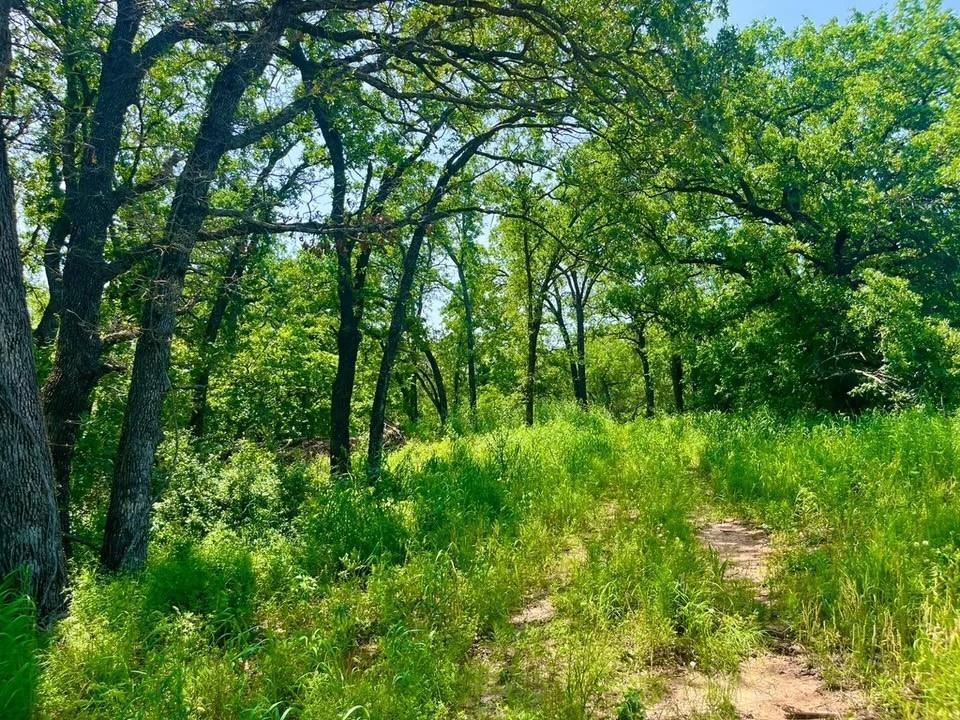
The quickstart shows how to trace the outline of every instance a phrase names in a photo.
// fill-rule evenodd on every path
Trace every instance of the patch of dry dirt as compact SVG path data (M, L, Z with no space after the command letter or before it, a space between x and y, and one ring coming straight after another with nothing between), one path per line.
M758 599L766 600L766 582L769 558L772 552L768 534L762 529L748 527L733 520L725 520L702 527L698 534L700 541L715 550L726 565L728 578L748 582L756 587Z
M509 619L509 623L516 628L521 628L528 625L537 624L542 624L551 621L557 612L549 596L546 596L532 601L517 612Z
M802 655L784 650L776 650L751 658L742 664L738 676L731 679L711 678L693 669L668 679L668 695L650 712L653 720L668 720L691 717L708 712L726 699L732 704L740 718L755 720L808 720L854 718L863 717L863 699L857 692L832 690L825 686L819 674ZM716 551L726 565L728 578L754 585L757 600L768 603L767 572L772 550L768 534L762 529L749 527L735 520L727 520L704 526L699 533L701 541Z

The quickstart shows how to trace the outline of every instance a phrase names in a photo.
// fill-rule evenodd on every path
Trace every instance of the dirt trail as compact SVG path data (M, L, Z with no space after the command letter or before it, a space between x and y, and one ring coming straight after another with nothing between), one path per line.
M738 677L724 683L693 670L670 679L668 696L656 706L651 714L652 720L672 720L706 714L719 696L727 695L740 718L755 720L802 720L863 718L863 698L855 692L827 689L818 673L797 648L793 646L774 649L743 662ZM747 526L735 520L727 520L706 525L699 532L700 541L715 550L726 564L726 576L733 580L750 583L754 587L757 600L765 604L769 602L769 589L767 585L768 561L772 551L769 536L764 530Z

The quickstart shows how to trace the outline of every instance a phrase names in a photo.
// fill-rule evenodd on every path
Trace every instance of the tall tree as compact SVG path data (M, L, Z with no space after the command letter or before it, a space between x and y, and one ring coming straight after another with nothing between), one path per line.
M191 255L207 215L209 190L218 166L226 152L248 145L291 120L309 104L304 99L292 103L265 122L236 135L233 128L237 110L248 88L259 78L274 54L275 46L303 4L295 0L277 0L266 15L255 32L218 74L209 93L206 110L191 152L179 176L165 231L166 244L153 280L137 346L114 473L101 556L101 565L110 570L137 569L145 564L151 511L151 480L156 449L160 440L163 403L169 390L170 349L178 307Z
M145 139L142 133L131 163L124 163L127 174L120 176L128 110L140 101L143 82L149 71L177 44L188 39L203 39L215 23L232 17L231 11L218 8L208 15L173 20L144 40L142 30L147 6L137 0L118 0L106 47L102 53L94 91L86 85L90 79L80 67L66 66L65 130L60 144L63 181L62 209L52 223L44 261L51 284L50 312L60 317L53 364L42 393L45 420L51 444L63 531L68 536L70 527L70 470L84 415L90 410L92 393L103 376L114 368L103 360L106 345L128 334L104 339L101 327L101 309L106 286L144 256L143 248L132 249L108 261L106 251L109 231L119 210L138 197L164 187L178 158L174 155L146 174L139 166ZM48 314L41 321L43 340L47 341L57 320ZM61 245L69 239L61 270L57 268ZM69 59L72 48L69 44L64 50L64 57ZM127 138L136 146L137 138ZM37 32L46 33L42 24Z
M46 623L63 608L66 568L57 508L52 462L42 418L17 230L16 205L8 161L6 131L0 133L0 346L2 353L0 364L0 579L20 570L27 572L25 586L36 603L41 622ZM10 25L11 0L0 0L0 91L2 95L12 60Z

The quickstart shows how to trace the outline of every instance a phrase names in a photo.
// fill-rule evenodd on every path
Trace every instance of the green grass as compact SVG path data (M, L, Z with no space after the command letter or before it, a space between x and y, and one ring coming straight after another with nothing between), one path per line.
M9 586L0 586L0 718L28 718L34 710L36 699L36 688L38 677L38 637L33 623L34 607L24 596L12 593L13 582Z
M960 718L960 461L960 419L918 412L896 415L873 415L855 421L799 422L783 425L764 418L709 418L702 422L711 441L704 455L703 471L716 495L716 501L733 512L767 522L780 532L787 550L780 559L775 585L782 611L806 642L826 657L842 657L841 671L866 681L881 709L895 717Z
M741 660L764 645L765 613L744 590L722 581L722 566L697 543L692 521L706 512L733 513L771 525L785 550L776 558L775 608L839 680L855 678L867 685L882 710L894 717L960 717L959 504L956 493L958 419L920 413L841 420L778 422L766 417L695 416L619 425L601 414L586 414L559 408L544 425L407 446L391 455L389 476L378 490L329 484L322 463L282 460L247 445L219 466L180 450L178 467L163 469L168 483L148 568L140 576L106 579L86 570L76 576L72 612L39 651L31 634L18 633L15 647L28 649L24 688L36 688L35 718L467 718L488 716L493 703L505 719L641 718L663 693L662 670L691 664L721 679L733 677ZM509 618L542 597L556 610L548 622L519 625ZM730 713L721 691L715 716Z

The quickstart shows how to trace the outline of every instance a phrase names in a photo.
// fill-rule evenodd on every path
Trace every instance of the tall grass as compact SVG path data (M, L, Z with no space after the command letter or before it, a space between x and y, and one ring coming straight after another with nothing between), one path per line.
M541 425L409 445L391 454L388 474L378 488L328 482L323 464L282 461L248 444L218 465L181 448L177 467L169 468L148 568L140 575L108 579L86 571L77 574L71 615L39 651L31 634L15 633L35 718L464 718L485 716L491 693L505 718L640 717L662 691L655 678L663 668L689 664L725 678L734 674L742 658L763 645L762 610L746 592L722 582L723 568L697 543L693 521L706 512L728 512L771 525L785 550L777 559L774 594L777 610L824 659L846 658L836 679L858 678L894 717L960 718L960 577L957 419L919 412L848 420L814 419L784 423L767 416L688 416L618 425L604 415L553 406ZM547 596L556 614L549 622L518 626L510 616Z
M764 417L703 419L709 441L702 465L719 503L768 523L780 532L787 551L781 556L775 585L783 611L808 642L826 655L844 657L847 670L868 684L880 705L895 717L960 718L960 481L960 419L916 411L895 415L873 415L855 420L797 421L784 426Z
M0 584L0 718L29 718L34 709L36 700L38 636L34 626L34 607L25 596L13 591L20 583Z

